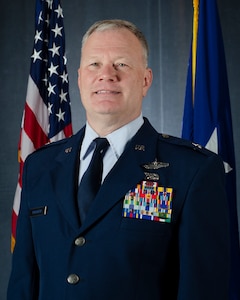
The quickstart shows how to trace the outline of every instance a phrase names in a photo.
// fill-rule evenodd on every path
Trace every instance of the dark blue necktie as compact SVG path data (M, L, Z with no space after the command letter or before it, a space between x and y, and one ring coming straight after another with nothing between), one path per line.
M103 158L109 145L109 144L106 138L96 138L95 140L96 146L90 163L88 167L81 180L78 190L78 202L80 218L82 224L86 217L88 210L96 195L101 185L102 180L103 164Z

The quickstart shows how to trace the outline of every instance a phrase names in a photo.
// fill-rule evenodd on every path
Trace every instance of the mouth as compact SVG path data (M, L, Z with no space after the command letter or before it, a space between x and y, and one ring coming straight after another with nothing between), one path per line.
M104 95L111 94L115 94L115 95L120 93L120 92L112 90L99 90L94 93L100 95L100 94Z

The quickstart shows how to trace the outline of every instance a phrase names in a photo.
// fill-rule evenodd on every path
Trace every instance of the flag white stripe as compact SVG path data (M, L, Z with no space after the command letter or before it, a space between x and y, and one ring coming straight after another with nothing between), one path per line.
M20 207L21 190L21 188L19 184L20 183L18 183L16 188L14 200L13 207L13 209L16 215L18 215Z
M24 162L27 156L34 151L35 151L35 148L31 139L29 138L24 129L22 129L21 136L21 151L20 155L23 162Z
M34 114L39 124L46 135L48 135L49 129L49 116L48 109L40 95L39 92L38 88L35 83L29 75L27 92L26 101L28 105Z

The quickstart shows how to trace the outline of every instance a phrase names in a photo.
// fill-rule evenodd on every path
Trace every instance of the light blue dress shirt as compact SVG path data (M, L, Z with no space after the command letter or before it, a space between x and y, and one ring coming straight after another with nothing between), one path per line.
M106 137L110 145L103 159L103 170L102 181L103 181L116 162L123 152L127 143L137 132L144 123L143 119L142 114L140 116L131 122L109 134ZM86 127L85 135L82 144L80 154L79 183L82 177L88 166L91 160L95 146L93 140L98 137L99 137L97 133L93 130L87 122Z

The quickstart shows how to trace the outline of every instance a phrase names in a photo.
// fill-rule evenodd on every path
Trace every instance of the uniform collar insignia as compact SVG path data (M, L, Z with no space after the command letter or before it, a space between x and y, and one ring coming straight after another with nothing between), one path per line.
M70 148L66 148L65 151L66 154L70 153L72 151L72 147L68 147Z
M138 151L145 151L145 145L137 145L139 144L135 145L135 150Z

